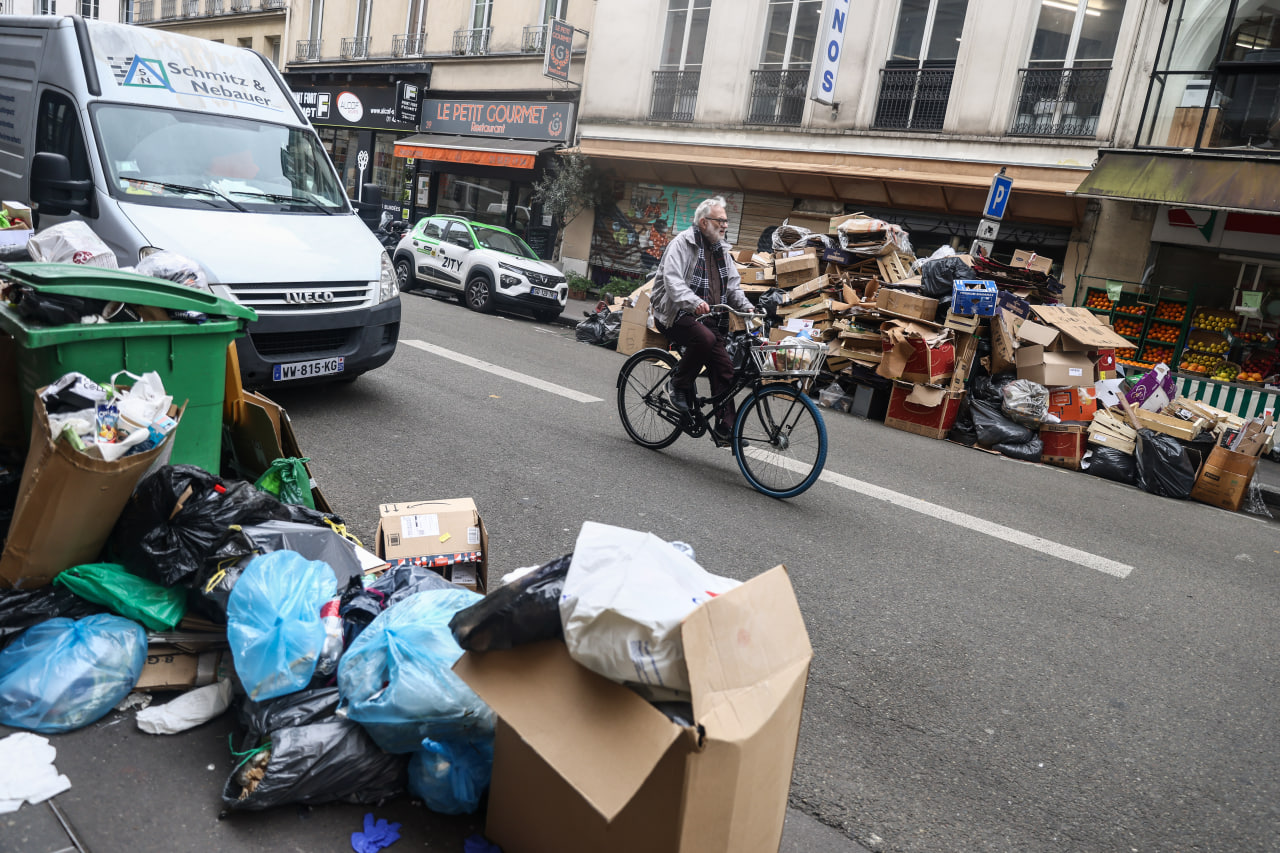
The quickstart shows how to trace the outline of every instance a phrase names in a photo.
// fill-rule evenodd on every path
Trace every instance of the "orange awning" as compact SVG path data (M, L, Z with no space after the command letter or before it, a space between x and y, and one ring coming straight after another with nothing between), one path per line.
M534 169L538 154L555 147L553 143L528 140L495 139L422 133L396 141L394 151L396 157L422 159L436 162L453 163L523 169Z

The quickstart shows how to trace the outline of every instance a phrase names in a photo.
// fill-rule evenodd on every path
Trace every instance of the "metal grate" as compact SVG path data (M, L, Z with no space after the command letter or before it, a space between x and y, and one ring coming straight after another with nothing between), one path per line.
M168 19L177 17L177 11L178 5L177 0L162 0L161 5L161 19Z
M309 313L323 313L346 310L370 305L370 285L366 282L337 282L323 287L304 284L258 283L244 283L228 286L233 296L241 303L253 308L261 315L271 315Z
M322 39L311 39L309 40L299 40L296 45L296 52L295 59L298 61L318 61L321 56Z
M522 52L529 52L536 53L544 51L547 29L547 25L525 25L522 34L521 48Z
M253 346L261 356L302 355L331 352L344 349L350 340L351 329L334 329L311 331L276 333L260 333L252 335Z
M196 17L200 15L199 0L183 0L182 7L182 13L184 17Z
M154 0L139 0L137 7L136 21L141 22L148 22L154 20Z
M657 121L693 121L700 79L700 70L670 71L653 71L653 87L649 119Z
M782 70L753 70L750 106L748 112L747 123L772 125L797 126L801 123L806 100L806 88L808 84L810 69L806 67Z
M453 55L483 55L489 53L489 41L492 30L491 26L485 28L465 29L455 30L453 40Z
M212 16L224 14L223 0L206 0L205 5L205 15Z
M285 8L285 0L262 0L261 5L262 9L267 10L281 10Z
M1107 68L1021 69L1021 87L1016 116L1010 131L1010 135L1055 136L1095 136L1102 103L1111 70Z
M368 58L371 37L352 37L341 39L340 50L342 59L347 60L359 60Z
M232 12L246 12L253 11L253 0L230 0L230 7Z
M883 129L942 130L945 118L955 67L918 69L914 68L898 69L886 68L881 71L881 86L873 127Z
M426 32L398 34L393 36L392 52L394 57L417 56L423 54Z

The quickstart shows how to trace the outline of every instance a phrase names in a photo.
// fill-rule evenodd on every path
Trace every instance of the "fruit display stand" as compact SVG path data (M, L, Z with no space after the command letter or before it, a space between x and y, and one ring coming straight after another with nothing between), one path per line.
M1176 390L1179 395L1191 400L1201 402L1245 419L1263 415L1268 409L1274 414L1280 410L1280 387L1259 384L1251 385L1239 383L1218 381L1185 373L1178 373L1175 377Z

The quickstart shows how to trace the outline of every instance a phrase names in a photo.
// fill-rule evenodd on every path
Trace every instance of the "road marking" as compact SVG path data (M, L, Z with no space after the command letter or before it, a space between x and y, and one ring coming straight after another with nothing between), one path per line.
M494 364L433 345L420 340L401 340L400 343L411 346L447 359L545 391L562 396L577 402L589 403L602 402L600 398L514 371Z
M1045 554L1123 579L1133 570L1132 566L1115 561L998 524L840 474L824 470L819 479L848 490L926 515L932 519L949 523ZM800 472L808 471L808 466L786 459L779 459L759 449L749 448L746 452L751 456Z

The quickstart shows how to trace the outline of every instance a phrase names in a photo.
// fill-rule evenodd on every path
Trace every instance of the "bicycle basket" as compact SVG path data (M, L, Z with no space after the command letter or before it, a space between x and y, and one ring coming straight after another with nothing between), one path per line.
M761 376L770 377L784 376L799 377L816 377L820 372L826 356L826 348L816 342L799 338L789 338L780 343L755 346L750 351Z

